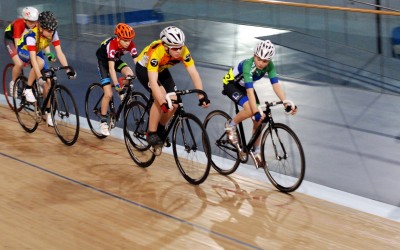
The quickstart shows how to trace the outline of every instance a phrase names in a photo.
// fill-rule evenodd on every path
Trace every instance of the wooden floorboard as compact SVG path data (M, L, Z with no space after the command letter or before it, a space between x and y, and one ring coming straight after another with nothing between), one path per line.
M213 171L205 182L199 186L189 185L179 173L172 156L165 153L157 159L153 165L145 169L136 166L130 158L122 141L114 138L98 139L83 129L77 143L71 147L63 145L53 130L43 124L32 134L27 133L20 127L13 112L5 106L0 106L0 220L0 249L239 249L397 249L400 245L400 224L396 222L345 207L299 193L289 195L278 192L270 185L238 175L222 176Z

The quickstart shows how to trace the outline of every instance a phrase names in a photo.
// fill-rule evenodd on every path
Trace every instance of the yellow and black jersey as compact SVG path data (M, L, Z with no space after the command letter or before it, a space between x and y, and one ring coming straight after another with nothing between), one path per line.
M138 57L138 63L144 67L146 67L148 71L156 72L160 72L177 64L182 62L185 67L188 67L194 65L194 61L190 53L189 49L185 46L182 47L181 57L177 58L172 58L166 51L163 45L161 40L157 40L152 42L149 46L145 47Z

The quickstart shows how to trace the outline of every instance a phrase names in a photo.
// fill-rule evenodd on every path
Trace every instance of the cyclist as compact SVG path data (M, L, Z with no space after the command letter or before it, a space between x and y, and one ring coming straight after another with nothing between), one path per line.
M32 68L29 74L28 79L27 86L25 87L24 94L28 102L36 102L36 99L32 91L32 85L36 78L40 86L43 86L43 95L45 98L48 92L50 83L43 78L41 71L43 69L48 69L48 65L44 57L44 51L51 44L53 45L58 59L62 66L68 66L67 60L62 50L57 30L58 21L52 12L48 11L39 13L37 26L25 33L18 42L18 53L19 57L23 62L31 64ZM50 111L50 107L47 107L45 117L48 125L53 127ZM75 79L76 75L75 71L67 70L67 75L69 79Z
M192 57L189 50L185 44L185 36L182 30L174 26L170 26L163 29L160 34L160 39L153 42L142 50L139 56L135 67L137 76L142 85L152 94L154 101L150 111L149 124L147 135L147 141L155 150L156 154L160 154L163 143L160 138L162 132L165 128L165 126L174 113L174 107L169 107L165 99L166 93L173 92L176 90L176 85L168 68L182 62L190 76L194 86L197 89L203 89L202 81L196 68ZM206 109L209 105L209 100L206 100L203 95L199 95L199 105Z
M10 93L12 93L13 89L14 82L18 76L21 71L23 64L19 58L17 52L17 45L18 41L22 36L25 31L33 28L36 26L39 12L36 8L32 7L24 7L21 13L22 17L23 18L19 18L10 23L5 30L4 37L4 43L11 59L12 59L14 66L12 70L12 79L9 84L10 89Z
M129 53L132 57L135 64L137 61L137 51L136 46L133 42L135 35L134 29L130 26L124 23L118 23L115 28L114 32L115 36L108 38L102 42L96 53L98 61L98 72L100 76L104 94L101 105L101 115L100 132L106 136L110 135L109 128L107 122L107 114L108 106L113 94L111 82L119 93L122 101L124 95L122 90L124 84L123 77L118 79L116 72L122 73L125 76L134 76L132 69L125 62L121 60L122 55Z
M248 118L252 117L253 121L253 133L264 118L264 113L259 111L258 106L260 103L256 92L253 85L257 81L267 75L274 91L278 98L282 101L286 99L285 94L279 82L276 71L275 66L271 60L275 54L275 48L271 41L267 40L258 43L255 48L253 57L240 61L235 67L230 69L227 74L223 77L223 94L227 95L231 100L243 108L239 113L225 124L225 129L227 133L228 140L234 145L238 145L238 141L236 129L236 125ZM254 151L255 157L260 166L262 164L260 152L260 139L259 137L255 144ZM289 113L293 115L297 113L297 107L292 107ZM288 106L285 103L285 108Z

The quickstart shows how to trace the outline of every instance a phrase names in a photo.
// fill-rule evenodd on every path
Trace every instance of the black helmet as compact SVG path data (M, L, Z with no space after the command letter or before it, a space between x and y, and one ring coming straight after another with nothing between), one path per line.
M41 27L48 30L53 31L55 31L57 27L58 23L58 22L53 13L49 11L44 11L39 14L38 21Z

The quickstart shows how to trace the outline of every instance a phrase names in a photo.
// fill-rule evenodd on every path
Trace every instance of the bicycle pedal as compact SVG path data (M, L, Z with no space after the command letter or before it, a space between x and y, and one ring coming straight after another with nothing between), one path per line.
M168 137L164 143L164 146L167 147L171 147L171 141L170 143L169 139Z
M153 153L156 157L157 156L161 155L162 151L162 146L158 146L160 145L156 146L153 146Z
M235 146L237 150L239 153L240 160L244 162L245 160L246 162L247 155L248 154L241 149L239 144L237 143Z

